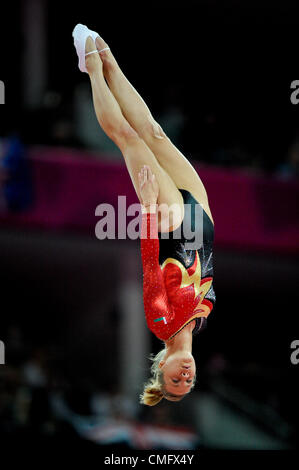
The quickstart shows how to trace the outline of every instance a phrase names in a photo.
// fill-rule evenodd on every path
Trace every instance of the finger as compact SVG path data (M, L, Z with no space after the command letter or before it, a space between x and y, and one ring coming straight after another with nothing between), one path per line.
M143 184L142 180L142 176L140 174L139 179L139 188L141 189Z

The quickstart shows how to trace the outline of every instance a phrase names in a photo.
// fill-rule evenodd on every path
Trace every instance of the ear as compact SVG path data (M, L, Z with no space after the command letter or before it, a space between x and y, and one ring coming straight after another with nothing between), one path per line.
M159 363L159 368L162 368L165 363L164 359L163 361L162 359Z

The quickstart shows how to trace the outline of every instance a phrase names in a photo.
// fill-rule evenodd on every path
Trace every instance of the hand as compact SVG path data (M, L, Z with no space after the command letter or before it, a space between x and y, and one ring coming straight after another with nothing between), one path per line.
M140 193L142 200L143 205L146 206L157 203L158 193L159 195L159 187L154 174L152 172L149 166L144 165L138 174L139 180Z

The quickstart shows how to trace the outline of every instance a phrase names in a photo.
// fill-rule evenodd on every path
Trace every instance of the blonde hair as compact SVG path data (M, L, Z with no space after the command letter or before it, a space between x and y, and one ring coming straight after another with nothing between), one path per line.
M171 401L179 401L186 395L181 395L179 396L170 394L164 390L164 386L163 373L159 367L159 363L164 359L166 352L166 347L165 347L155 355L151 354L149 358L152 362L151 368L151 372L152 376L149 381L145 383L143 392L140 396L140 403L150 406L153 406L157 404L164 398ZM191 388L191 390L194 386L194 383Z

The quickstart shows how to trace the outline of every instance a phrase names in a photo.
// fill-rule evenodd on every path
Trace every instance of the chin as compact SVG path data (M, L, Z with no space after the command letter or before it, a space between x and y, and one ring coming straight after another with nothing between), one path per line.
M194 361L194 359L192 355L189 355L185 356L185 354L182 358L183 360L189 363L195 362Z

